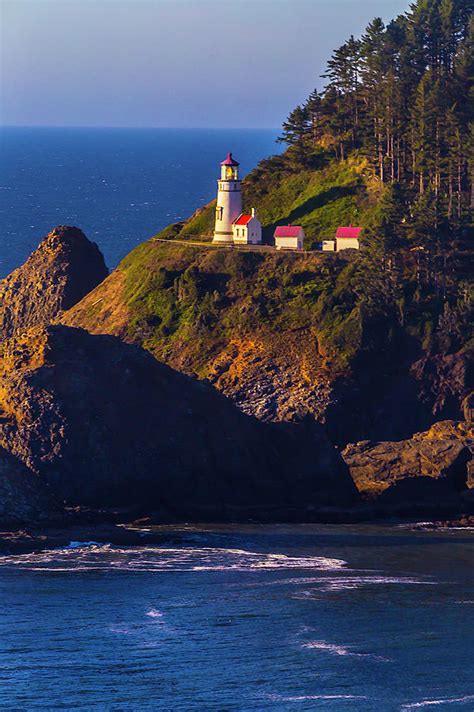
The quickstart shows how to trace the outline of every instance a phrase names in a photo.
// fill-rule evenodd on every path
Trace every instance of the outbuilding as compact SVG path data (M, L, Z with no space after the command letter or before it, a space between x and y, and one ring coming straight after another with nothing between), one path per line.
M360 244L359 240L360 234L363 229L362 227L354 227L351 225L347 227L338 227L336 233L336 250L339 251L346 249L360 249Z
M322 251L335 251L336 247L336 245L335 240L323 240L321 244L321 247Z
M285 249L290 250L303 250L304 242L304 232L303 227L299 226L288 225L286 226L278 226L275 230L274 235L275 247L279 250Z
M257 245L262 243L262 226L256 215L253 207L250 214L241 213L232 225L233 240L234 244L253 244Z

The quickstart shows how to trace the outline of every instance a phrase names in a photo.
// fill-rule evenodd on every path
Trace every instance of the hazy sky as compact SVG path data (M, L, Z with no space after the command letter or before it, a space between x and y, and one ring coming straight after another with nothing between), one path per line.
M320 75L331 52L352 34L358 36L375 15L388 20L407 9L409 0L0 0L1 124L13 125L213 127L278 127L291 108L304 99L315 86L322 86Z

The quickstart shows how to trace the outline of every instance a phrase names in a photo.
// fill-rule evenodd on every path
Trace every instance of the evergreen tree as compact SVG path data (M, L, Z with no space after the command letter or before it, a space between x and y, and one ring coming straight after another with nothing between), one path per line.
M281 143L285 143L289 146L294 148L298 160L305 166L307 162L308 148L308 142L310 138L312 128L310 122L309 112L306 106L297 106L290 114L287 119L283 124L283 130L282 135L277 140Z
M328 82L322 92L313 91L304 106L298 106L285 122L281 139L291 147L291 154L303 165L308 166L308 156L318 143L322 149L332 149L336 158L343 161L354 148L364 154L381 184L400 186L405 201L404 213L410 206L429 245L446 245L449 239L462 237L472 225L472 210L474 206L474 0L415 0L407 12L385 26L380 18L373 19L359 41L353 37L333 52L324 76ZM424 225L429 215L430 225Z

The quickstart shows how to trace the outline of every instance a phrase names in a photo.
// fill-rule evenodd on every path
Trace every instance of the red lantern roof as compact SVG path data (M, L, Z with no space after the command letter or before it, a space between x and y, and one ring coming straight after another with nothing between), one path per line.
M236 166L240 165L239 162L235 161L232 156L232 152L228 152L227 158L223 161L222 161L220 165L225 165Z
M336 238L347 238L358 239L363 228L361 227L356 227L350 226L348 227L338 227L336 233Z

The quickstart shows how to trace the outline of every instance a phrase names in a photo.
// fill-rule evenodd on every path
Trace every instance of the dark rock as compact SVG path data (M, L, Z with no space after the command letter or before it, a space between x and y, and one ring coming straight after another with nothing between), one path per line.
M96 244L88 240L80 229L73 227L59 226L49 233L25 263L0 282L0 340L8 338L17 332L37 324L48 323L55 319L61 311L71 308L102 281L108 274L103 257Z
M405 512L408 506L413 509L428 510L434 507L445 507L455 511L462 506L462 500L459 494L453 487L451 482L446 479L435 479L431 477L407 477L396 482L385 490L378 498L377 503L381 506L395 507Z
M428 406L434 417L438 419L461 419L463 415L463 402L472 390L473 376L473 369L472 354L463 351L458 353L443 355L426 356L414 363L411 368L411 374L419 384L419 403Z
M61 509L44 482L17 459L0 447L0 525L5 526L15 526L27 524L44 524L53 519L61 519Z
M0 443L52 486L68 503L95 506L131 506L164 510L185 515L225 516L227 506L274 506L278 504L300 508L347 504L357 496L345 463L318 426L290 427L263 423L242 413L207 383L195 381L156 361L148 352L110 336L93 336L84 331L57 325L34 329L5 343L0 368L0 406L5 413L0 425Z

